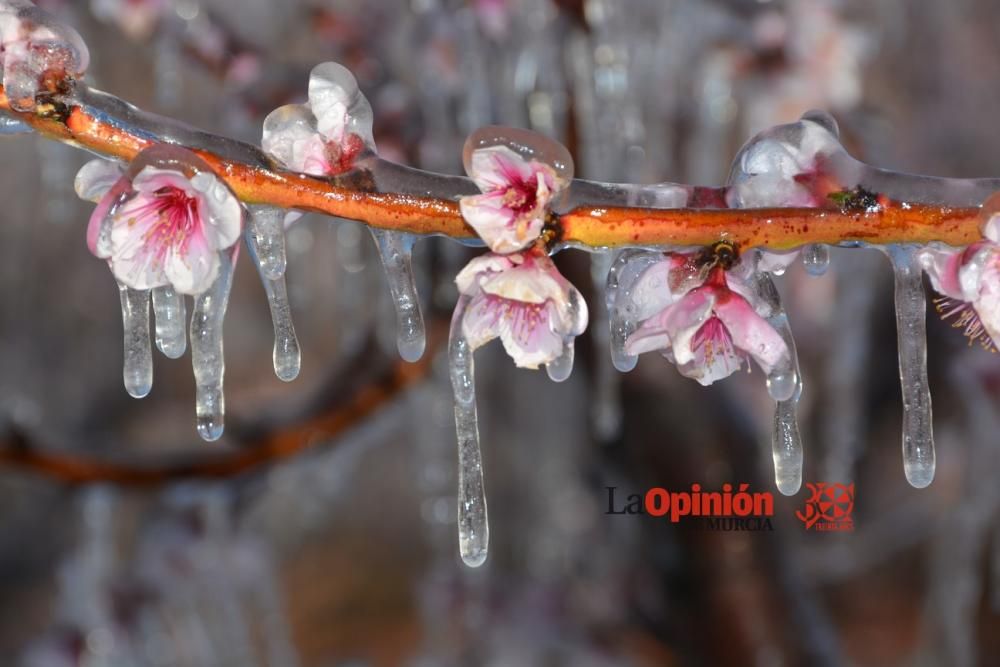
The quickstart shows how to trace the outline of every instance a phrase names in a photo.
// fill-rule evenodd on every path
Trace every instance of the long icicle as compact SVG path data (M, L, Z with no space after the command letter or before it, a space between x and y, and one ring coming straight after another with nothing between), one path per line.
M397 317L397 347L401 357L408 362L415 362L422 357L426 343L424 324L412 266L412 248L416 239L413 235L372 228L370 229L378 247Z
M186 311L184 296L178 293L169 285L152 289L152 299L155 323L155 335L157 348L167 357L173 359L179 358L184 354L187 342L185 325Z
M456 307L452 321L449 339L449 369L455 400L455 417L458 453L458 528L460 553L463 561L470 567L478 567L484 563L488 554L489 532L487 507L483 479L482 459L479 438L475 390L473 353L462 332L462 321L468 301L467 297L461 297Z
M756 284L758 293L771 308L768 320L786 342L790 352L791 362L789 368L779 373L772 373L768 380L768 389L776 401L772 438L772 455L777 489L784 495L794 495L801 489L804 452L797 417L797 407L803 388L796 347L788 319L773 281L765 272L757 275Z
M612 440L618 433L621 426L622 412L620 396L620 387L621 379L613 364L601 356L594 368L591 421L598 439L603 442ZM590 330L595 339L595 347L606 348L611 345L610 308L598 297L591 308L591 321ZM595 294L601 294L603 289L607 289L608 279L615 257L611 252L591 254L591 276ZM613 298L602 300L613 302Z
M135 290L119 283L120 296L124 334L124 350L123 379L126 390L133 398L143 398L150 392L153 380L152 354L150 339L149 308L149 290Z
M221 252L220 257L220 266L217 278L209 289L196 297L190 327L192 361L196 384L196 413L197 429L203 440L214 441L221 437L224 429L224 409L223 380L224 374L223 323L232 281L233 267L233 256L228 252Z
M893 245L886 249L894 270L898 352L903 405L902 441L904 472L909 483L916 488L924 488L932 482L935 472L935 455L932 424L932 407L927 374L926 351L926 297L923 284L922 271L914 246Z
M252 207L246 234L252 260L257 268L267 297L274 330L274 342L272 360L276 376L283 381L290 382L299 375L301 364L301 353L292 318L284 273L286 266L283 221L284 210L258 206ZM263 243L259 236L264 236L267 240Z

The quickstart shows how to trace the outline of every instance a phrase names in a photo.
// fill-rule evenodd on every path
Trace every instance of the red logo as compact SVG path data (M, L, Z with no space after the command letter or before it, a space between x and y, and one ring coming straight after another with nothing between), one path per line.
M848 485L835 483L805 483L811 493L803 511L797 511L796 515L805 525L806 529L822 531L847 531L855 529L851 515L853 511L855 484Z

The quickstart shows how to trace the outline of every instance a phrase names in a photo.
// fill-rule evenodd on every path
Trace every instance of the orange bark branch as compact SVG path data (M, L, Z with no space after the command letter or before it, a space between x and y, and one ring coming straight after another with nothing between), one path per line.
M702 246L729 239L743 247L759 246L782 250L810 243L834 244L860 242L875 244L942 242L959 247L980 239L978 208L946 208L889 201L878 211L854 213L830 209L647 209L620 207L579 207L559 216L563 230L562 241L581 246L606 247L637 245ZM472 229L462 220L456 200L442 197L368 191L337 179L324 179L287 171L272 164L262 166L236 161L195 146L187 146L211 165L243 202L306 210L356 220L377 227L418 234L437 234L459 239L476 238ZM133 133L128 122L94 116L70 97L53 96L53 104L39 104L34 112L17 112L11 108L5 94L0 89L0 110L28 124L39 134L110 157L129 160L155 140Z

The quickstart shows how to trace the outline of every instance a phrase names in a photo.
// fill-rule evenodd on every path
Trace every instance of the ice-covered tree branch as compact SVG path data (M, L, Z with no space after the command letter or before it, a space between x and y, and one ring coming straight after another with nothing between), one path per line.
M280 168L257 147L186 128L179 123L141 111L123 101L77 83L69 95L53 94L33 109L21 112L12 108L5 91L0 97L0 110L47 138L61 141L112 159L131 161L141 150L157 143L183 144L208 163L243 202L310 211L360 221L373 227L415 234L438 234L466 241L477 237L460 214L457 197L476 191L471 182L464 178L434 174L395 165L374 157L358 165L359 170L327 179ZM652 186L608 185L576 180L569 193L569 200L581 202L558 216L562 242L583 247L648 246L704 246L725 239L744 247L792 248L813 243L836 244L944 243L965 246L980 238L976 197L961 202L925 203L887 198L882 205L868 209L840 208L833 201L827 208L769 207L739 210L724 208L725 188L711 189L666 185ZM692 205L673 208L653 207L658 197L679 195L691 193ZM897 175L893 182L895 189L926 180L943 189L949 180ZM378 188L378 183L392 179L406 186L395 191ZM954 186L956 195L967 189L986 192L973 181L968 187ZM624 202L631 198L641 204L632 206L602 201Z

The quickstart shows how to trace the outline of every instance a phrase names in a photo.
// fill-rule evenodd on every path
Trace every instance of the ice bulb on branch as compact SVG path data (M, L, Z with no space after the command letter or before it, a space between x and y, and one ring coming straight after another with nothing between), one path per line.
M34 108L36 95L42 92L66 92L72 79L82 77L89 63L89 52L80 35L71 27L60 23L52 16L26 0L2 0L0 4L0 68L5 92L12 108L19 111L29 111Z
M372 132L373 118L371 107L350 71L337 63L329 62L314 67L310 76L308 102L303 105L286 105L275 110L264 120L262 149L286 168L315 176L334 176L350 170L361 157L376 150Z

